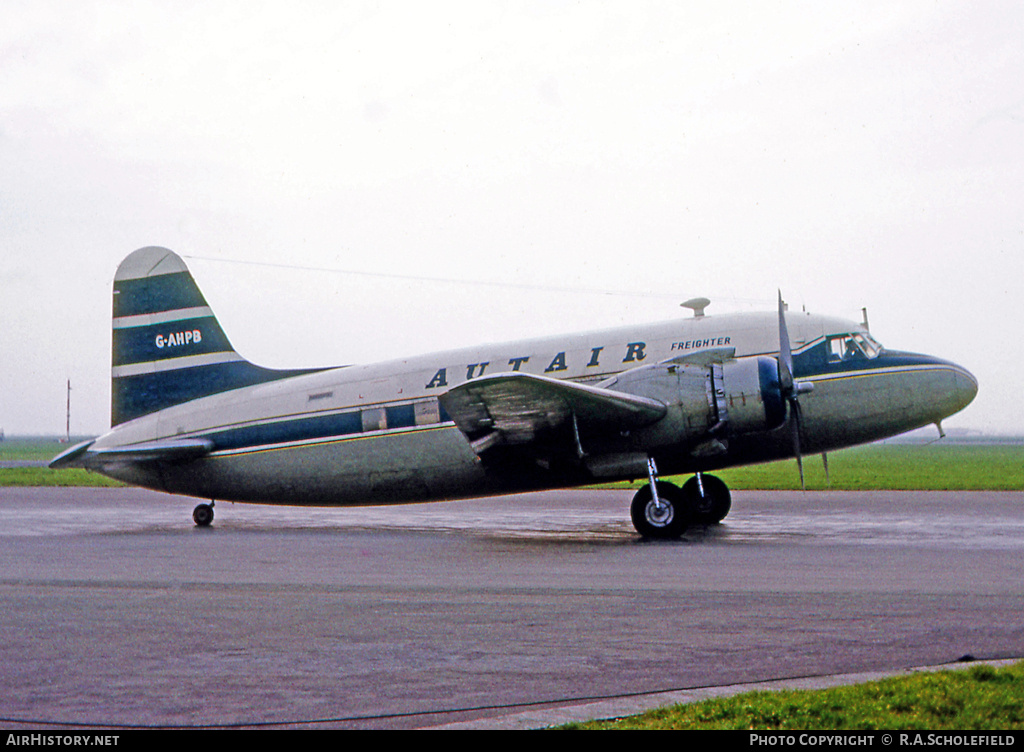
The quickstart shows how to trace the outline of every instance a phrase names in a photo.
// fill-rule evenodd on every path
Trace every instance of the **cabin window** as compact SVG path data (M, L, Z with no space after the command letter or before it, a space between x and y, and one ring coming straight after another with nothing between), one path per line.
M362 425L362 432L382 430L387 428L386 415L384 408L369 408L361 411Z
M434 399L425 401L414 403L414 423L417 425L434 425L440 422L439 403Z

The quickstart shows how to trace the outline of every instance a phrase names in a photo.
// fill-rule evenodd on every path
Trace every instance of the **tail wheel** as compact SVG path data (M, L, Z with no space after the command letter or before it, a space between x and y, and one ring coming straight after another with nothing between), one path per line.
M650 484L645 485L635 495L631 504L631 516L635 528L644 538L665 539L679 538L691 522L691 515L680 488L668 482L657 481L658 504L654 500Z
M690 479L682 486L682 493L691 511L693 521L699 524L715 524L721 522L727 515L731 508L731 494L726 484L715 476L702 474L699 482L697 476Z
M195 507L193 514L193 519L195 524L200 527L204 527L208 526L212 523L214 516L213 506L205 504L200 504Z

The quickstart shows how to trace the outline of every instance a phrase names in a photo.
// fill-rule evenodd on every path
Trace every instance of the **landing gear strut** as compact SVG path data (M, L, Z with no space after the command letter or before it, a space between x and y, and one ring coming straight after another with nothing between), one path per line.
M731 498L727 485L717 477L699 473L685 483L681 489L672 483L657 480L657 471L652 458L648 462L649 483L636 492L631 504L631 517L635 528L644 538L667 539L680 537L690 524L717 524L728 514L731 506Z
M197 527L205 527L210 525L214 518L214 503L212 500L210 504L200 504L196 506L193 512L193 520Z

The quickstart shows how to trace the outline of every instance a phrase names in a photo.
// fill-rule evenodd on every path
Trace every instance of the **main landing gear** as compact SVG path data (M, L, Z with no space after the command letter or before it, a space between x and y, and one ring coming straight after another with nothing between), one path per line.
M681 488L669 482L657 480L657 470L653 459L648 459L648 474L650 482L636 493L631 504L631 515L634 526L641 535L647 538L667 539L680 537L691 524L716 524L726 517L731 507L731 497L727 485L715 476L698 473L684 484Z
M196 506L193 512L193 519L196 526L201 527L206 527L210 525L214 518L214 502L211 500L210 504L200 504Z

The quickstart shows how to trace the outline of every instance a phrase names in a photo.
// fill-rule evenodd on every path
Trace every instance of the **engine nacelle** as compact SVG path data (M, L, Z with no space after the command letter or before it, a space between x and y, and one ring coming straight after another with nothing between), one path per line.
M715 399L715 413L727 434L740 434L772 430L782 425L786 416L786 406L779 379L778 361L764 356L711 365L710 376Z
M777 360L767 357L756 357L706 365L665 363L637 369L621 375L611 388L660 400L668 406L666 416L656 423L634 432L632 444L636 449L647 451L683 443L698 445L702 442L715 441L721 446L715 451L725 451L725 446L722 442L732 435L769 431L783 424L786 414L786 404L780 386Z

